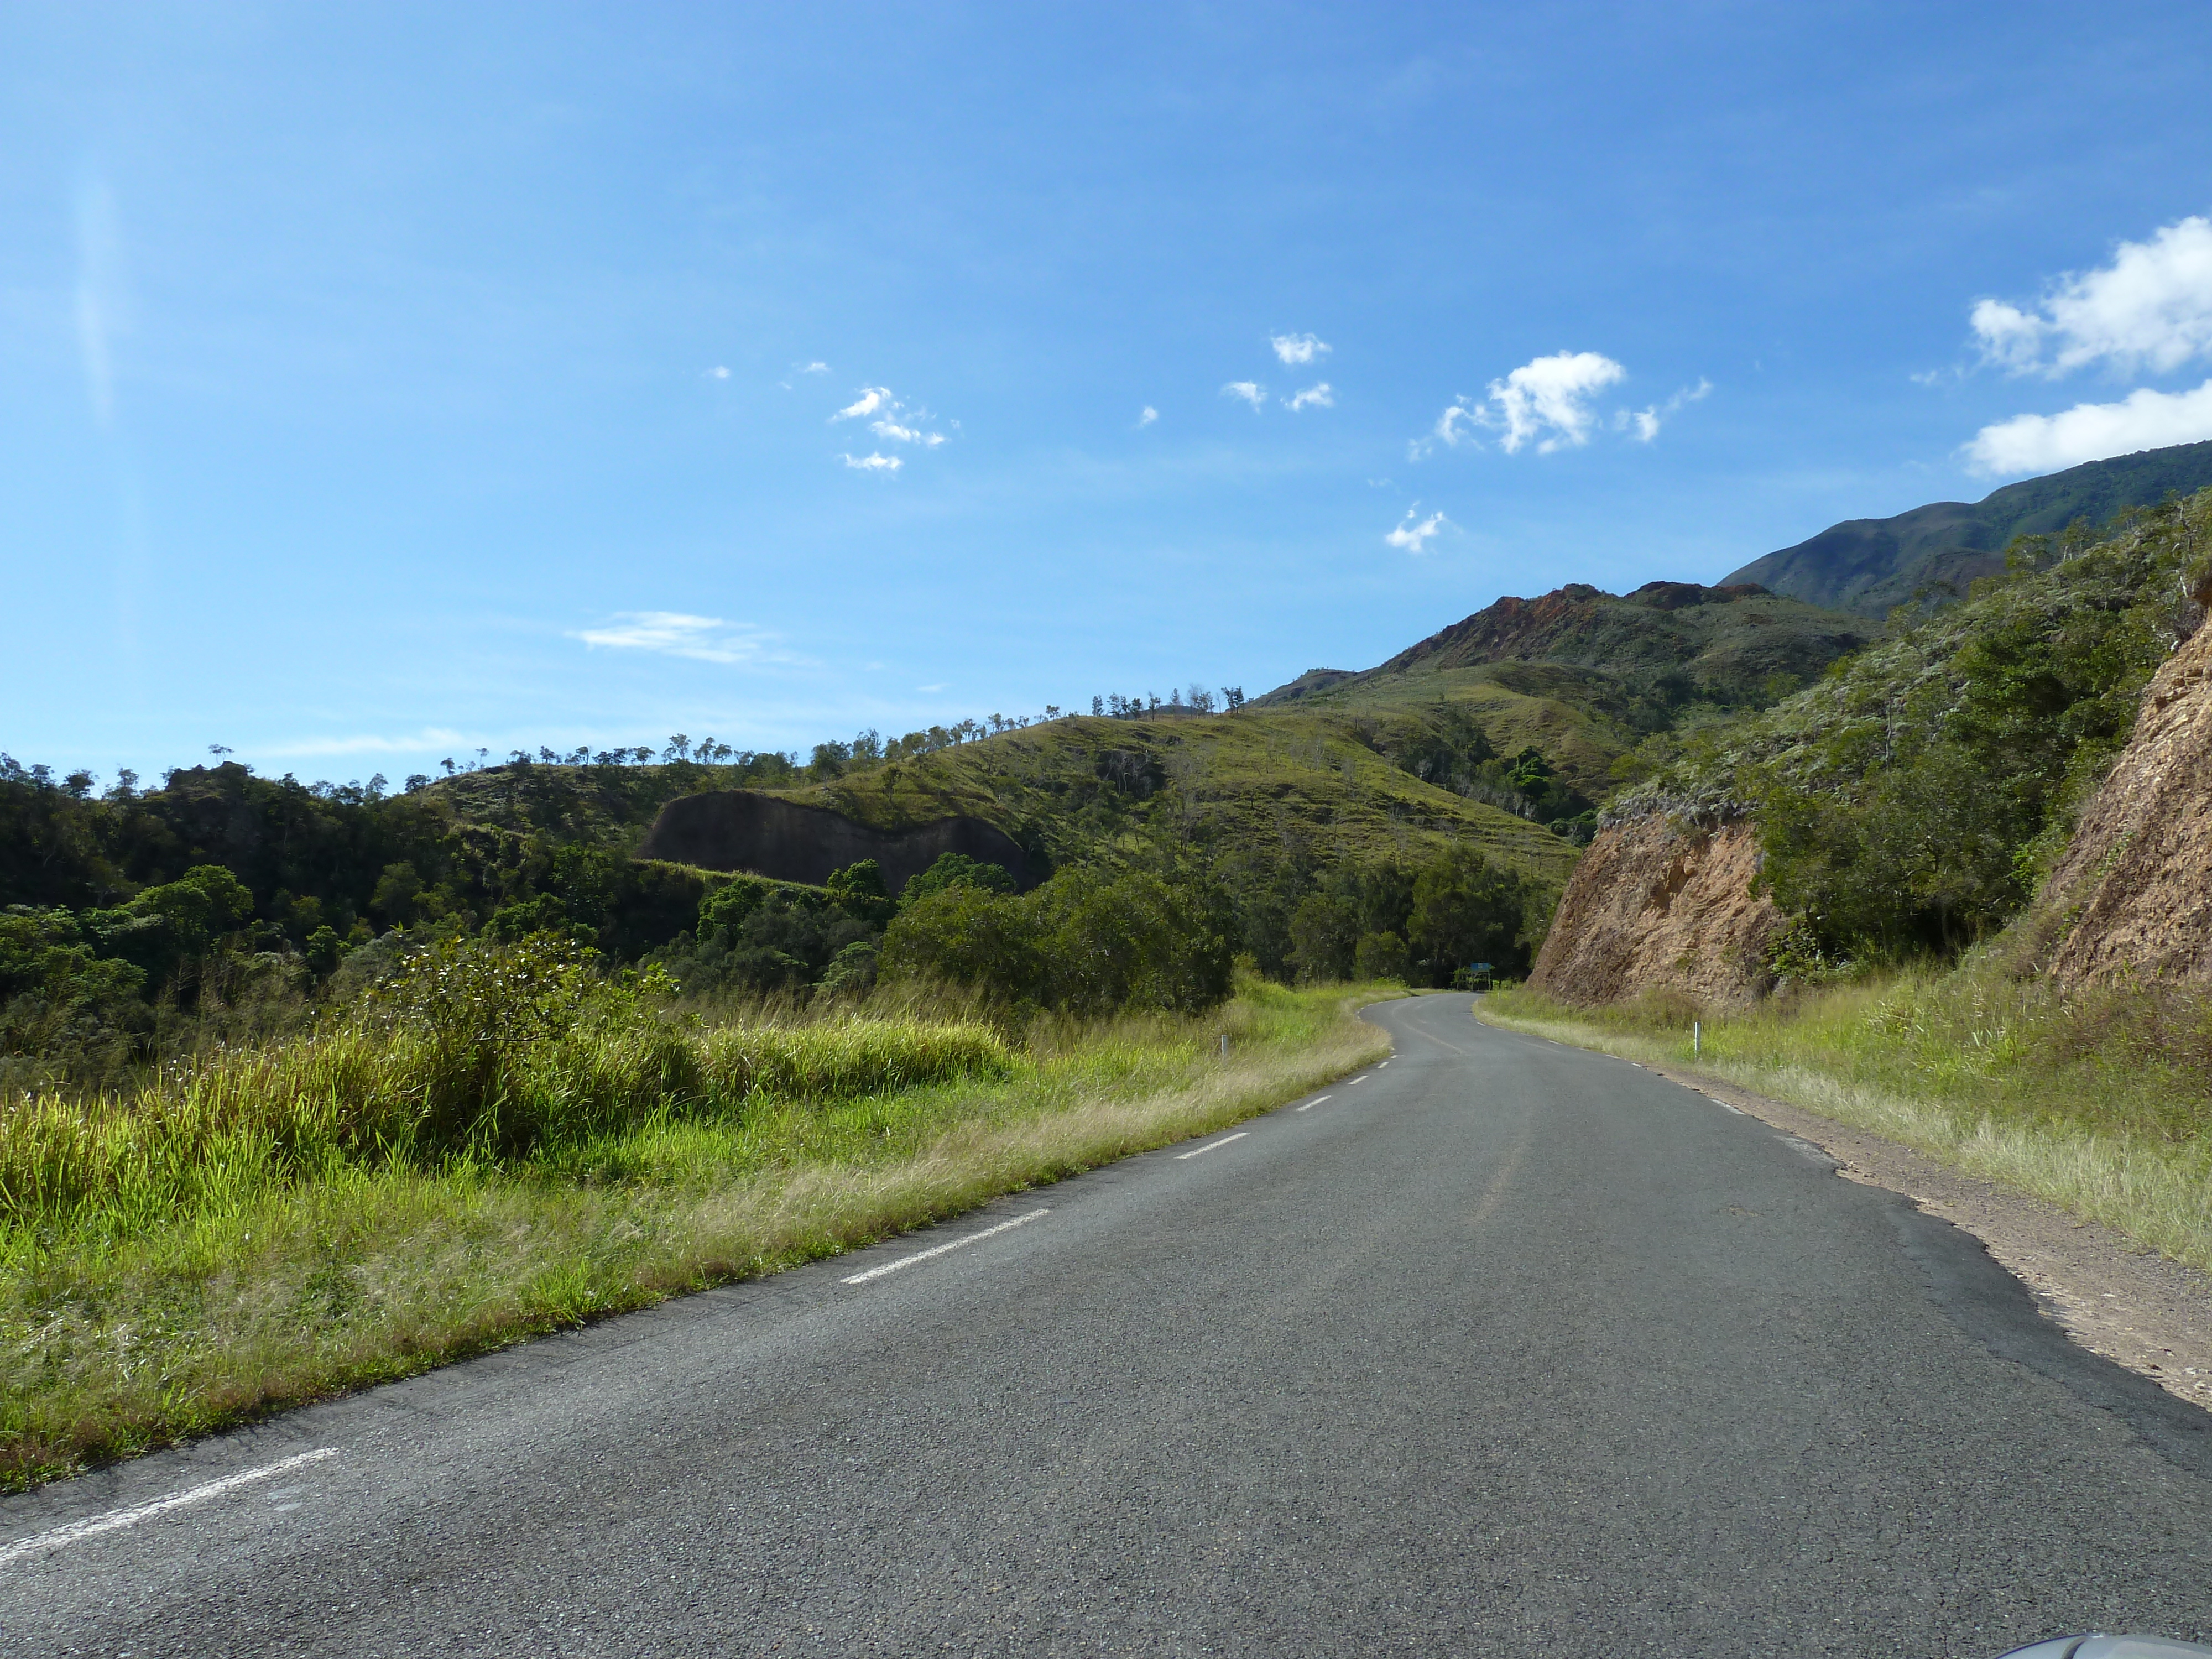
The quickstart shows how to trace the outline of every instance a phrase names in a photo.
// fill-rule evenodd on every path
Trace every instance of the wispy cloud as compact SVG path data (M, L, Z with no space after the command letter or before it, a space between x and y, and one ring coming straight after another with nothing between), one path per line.
M781 659L768 649L769 636L750 629L733 626L719 618L664 611L618 611L605 626L574 631L568 635L591 647L635 650L712 662L727 664Z
M2109 264L2086 273L2067 273L2031 309L1987 298L1972 307L1970 321L1985 361L2016 373L2039 373L2051 378L2100 362L2122 374L2171 372L2197 357L2212 355L2212 220L2194 216L2158 230L2147 242L2121 242Z
M874 453L859 458L847 453L840 455L846 468L885 476L896 474L904 464L901 458Z
M1623 410L1617 412L1614 421L1616 429L1626 429L1637 441L1649 443L1655 440L1665 421L1689 404L1701 400L1713 390L1710 380L1702 377L1694 387L1682 388L1663 403L1649 406L1641 410Z
M1331 346L1310 333L1270 335L1270 345L1281 363L1286 366L1300 366L1312 363L1332 350Z
M1328 382L1324 381L1295 394L1291 398L1284 400L1285 405L1294 413L1309 407L1334 408L1333 391Z
M274 757L299 757L395 753L411 754L436 750L471 750L479 745L479 740L449 729L431 727L410 735L392 736L365 734L301 738L275 745L257 745L258 752Z
M94 414L102 428L112 424L114 413L112 345L116 336L128 329L129 310L122 270L120 222L112 195L104 182L94 179L81 185L75 204L79 261L75 306L82 365Z
M1428 434L1408 443L1408 460L1419 461L1432 452L1438 445L1454 449L1464 441L1480 447L1480 441L1474 437L1473 428L1484 422L1472 402L1462 394L1443 410Z
M2173 394L2141 387L2119 402L2082 404L2052 416L2026 414L1984 428L1961 451L1971 470L1991 477L2036 474L2141 450L2212 439L2212 380L2193 390Z
M826 362L817 360L796 367L795 372L805 374L823 374L830 372L830 368Z
M1136 424L1140 428L1156 422L1160 418L1157 408L1148 405L1143 408Z
M935 447L945 442L945 434L928 432L917 427L902 424L899 418L887 416L870 422L870 429L879 436L893 441L917 444L926 447Z
M1418 518L1419 503L1415 502L1407 511L1398 526L1385 534L1386 544L1415 556L1424 554L1429 541L1437 535L1449 520L1442 511L1433 513L1425 519Z
M707 377L719 380L727 380L731 376L731 371L726 366L718 365L706 371Z
M1224 384L1221 389L1222 395L1238 398L1247 403L1255 413L1263 409L1266 399L1265 388L1257 383L1250 381L1237 381Z
M926 423L933 418L926 409L909 408L887 387L864 387L854 403L829 417L831 423L848 419L868 419L870 430L884 440L933 449L946 441L943 434L929 430ZM895 471L898 463L892 461L888 465ZM848 465L861 465L847 457Z

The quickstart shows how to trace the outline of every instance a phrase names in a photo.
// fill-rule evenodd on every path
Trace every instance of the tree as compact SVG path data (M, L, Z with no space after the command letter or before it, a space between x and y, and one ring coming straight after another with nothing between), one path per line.
M927 869L909 878L898 897L899 905L906 907L929 895L952 886L965 885L1000 893L1013 893L1017 884L1012 872L996 863L979 860L956 852L943 853Z
M1449 985L1453 970L1478 960L1515 968L1527 962L1537 941L1530 937L1530 885L1517 873L1492 865L1479 849L1454 844L1422 867L1414 879L1409 930L1410 950L1418 957L1431 983Z
M1359 929L1358 918L1352 906L1339 895L1316 889L1299 902L1290 920L1291 963L1300 980L1310 982L1325 982L1346 979L1352 970Z

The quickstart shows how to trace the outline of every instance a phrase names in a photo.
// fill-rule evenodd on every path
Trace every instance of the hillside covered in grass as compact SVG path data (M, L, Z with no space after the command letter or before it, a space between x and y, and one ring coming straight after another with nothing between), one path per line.
M1576 583L1530 600L1507 597L1361 673L1316 670L1251 703L1254 710L1302 709L1372 718L1444 705L1478 722L1504 750L1537 747L1584 794L1600 797L1612 786L1615 763L1647 737L1769 704L1817 678L1831 663L1868 643L1880 631L1864 621L1744 586L1717 587L1656 580L1623 596Z

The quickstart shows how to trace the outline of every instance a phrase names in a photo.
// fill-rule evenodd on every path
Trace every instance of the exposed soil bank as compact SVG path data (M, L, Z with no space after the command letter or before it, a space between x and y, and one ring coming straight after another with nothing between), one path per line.
M866 858L878 861L887 888L894 893L947 852L1004 866L1023 888L1033 884L1025 849L997 827L975 817L951 817L902 830L879 830L833 811L747 791L715 791L676 799L663 807L637 855L720 871L749 872L781 880L820 885L835 871Z
M1750 890L1760 859L1755 828L1747 820L1710 830L1656 815L1602 830L1577 866L1531 975L1531 985L1561 1000L1586 1005L1613 1002L1651 990L1674 989L1707 1005L1741 1006L1765 994L1772 981L1762 953L1784 921L1770 900Z
M2037 905L2039 916L2057 939L2049 965L2055 978L2075 985L2125 978L2212 982L2212 627L2203 628L2160 668L2148 690L2130 744L2089 806Z

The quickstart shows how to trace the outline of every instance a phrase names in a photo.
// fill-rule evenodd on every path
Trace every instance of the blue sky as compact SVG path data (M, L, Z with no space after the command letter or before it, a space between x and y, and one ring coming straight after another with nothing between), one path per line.
M224 744L262 771L393 779L477 750L658 744L677 731L759 749L1189 684L1269 688L1314 665L1361 668L1507 592L1715 577L1844 517L1886 514L2096 455L2212 435L2212 40L2199 5L1492 5L1328 7L102 6L0 6L1 746L23 761L154 774Z

